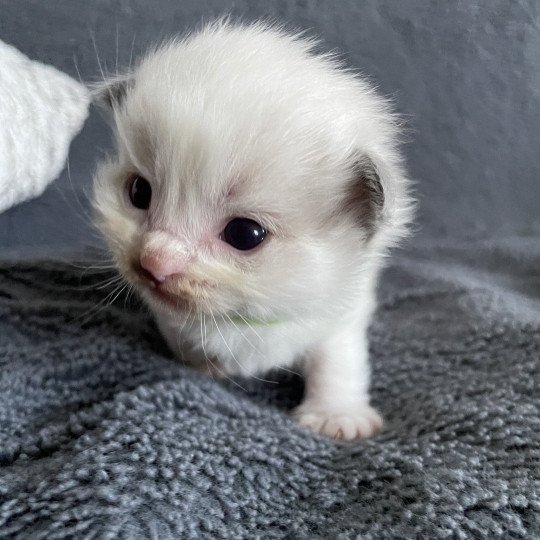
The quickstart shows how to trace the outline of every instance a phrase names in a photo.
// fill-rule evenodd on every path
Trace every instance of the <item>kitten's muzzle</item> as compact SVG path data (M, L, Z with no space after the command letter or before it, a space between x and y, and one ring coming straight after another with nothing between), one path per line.
M216 288L217 284L208 280L195 279L186 273L176 272L165 276L158 273L154 273L143 267L140 261L134 260L131 264L131 269L137 276L139 284L145 286L152 294L152 296L169 305L179 309L200 309L200 303L206 299L208 290Z

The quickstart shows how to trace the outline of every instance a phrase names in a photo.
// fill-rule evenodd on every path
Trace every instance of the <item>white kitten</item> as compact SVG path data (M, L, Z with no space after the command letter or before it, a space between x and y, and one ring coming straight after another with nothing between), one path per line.
M313 53L314 42L261 23L245 26L220 21L183 40L171 42L150 53L130 74L110 81L99 91L112 110L117 134L118 156L100 166L95 178L96 219L126 280L135 285L152 310L172 350L195 365L208 366L213 373L251 375L299 363L306 374L306 396L293 415L302 425L331 436L347 439L369 436L381 427L381 418L370 405L367 329L374 308L377 277L387 248L403 235L412 210L397 145L398 125L387 104L365 81L340 66L332 56Z

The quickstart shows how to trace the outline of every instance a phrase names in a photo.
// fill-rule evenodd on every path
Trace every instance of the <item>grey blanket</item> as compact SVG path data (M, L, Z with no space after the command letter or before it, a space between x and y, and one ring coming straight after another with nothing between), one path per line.
M346 444L302 431L286 415L301 398L302 384L298 377L270 374L268 383L244 380L221 382L193 373L172 359L140 305L120 297L110 306L95 307L108 293L95 286L108 275L94 275L64 264L4 264L0 270L0 463L0 536L27 538L349 538L455 538L540 537L540 358L538 253L533 238L514 238L507 241L475 243L473 249L433 245L398 255L384 276L380 307L371 330L374 402L386 417L386 431L371 440Z

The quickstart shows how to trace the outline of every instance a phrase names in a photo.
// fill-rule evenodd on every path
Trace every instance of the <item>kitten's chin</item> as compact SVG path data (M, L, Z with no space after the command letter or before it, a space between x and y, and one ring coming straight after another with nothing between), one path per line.
M221 311L218 307L209 305L211 304L207 299L197 298L186 293L182 294L173 293L160 287L145 287L143 289L143 297L151 308L159 312L171 314L177 314L182 315L187 313L198 314L217 314Z
M145 296L148 298L150 303L159 307L165 307L170 310L173 309L178 311L195 310L197 309L196 303L192 299L185 297L172 294L160 288L147 288Z

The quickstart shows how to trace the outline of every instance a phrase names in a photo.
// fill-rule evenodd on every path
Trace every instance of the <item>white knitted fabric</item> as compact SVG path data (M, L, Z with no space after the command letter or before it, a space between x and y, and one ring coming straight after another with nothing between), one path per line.
M32 61L15 48L0 41L0 211L28 199L41 195L47 185L59 175L64 166L70 142L82 126L88 114L89 94L85 87L67 75L50 66Z

